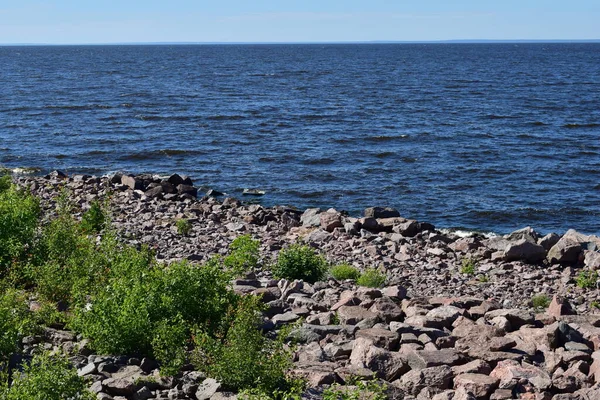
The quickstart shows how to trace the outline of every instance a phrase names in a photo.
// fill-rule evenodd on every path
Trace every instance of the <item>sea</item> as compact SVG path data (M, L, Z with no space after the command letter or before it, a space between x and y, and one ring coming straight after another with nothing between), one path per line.
M0 166L11 168L35 167L40 175L57 168L69 174L149 173L190 175L202 190L215 189L226 194L270 206L337 208L357 217L368 206L395 206L402 216L432 223L439 228L506 233L529 225L541 233L562 232L572 228L587 234L600 234L600 43L520 43L470 44L319 44L12 46L0 47ZM242 197L244 188L265 190L264 197Z

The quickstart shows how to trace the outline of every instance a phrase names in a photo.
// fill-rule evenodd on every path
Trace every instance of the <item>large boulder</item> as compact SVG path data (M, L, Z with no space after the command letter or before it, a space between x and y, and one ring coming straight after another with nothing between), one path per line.
M546 258L546 250L541 246L524 238L508 244L504 250L504 257L505 261L512 261L523 260L532 263L540 262Z
M390 207L369 207L364 210L364 216L367 218L376 218L374 219L383 218L387 218L400 217L400 214L397 209Z
M548 251L547 258L550 263L569 264L574 264L579 260L579 256L582 251L582 247L580 243L567 237L563 237Z

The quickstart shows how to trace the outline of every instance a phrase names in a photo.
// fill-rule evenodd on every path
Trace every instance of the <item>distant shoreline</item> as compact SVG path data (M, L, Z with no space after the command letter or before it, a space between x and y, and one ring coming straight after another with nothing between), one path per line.
M183 46L196 45L200 46L205 45L361 45L402 44L600 44L600 39L571 39L539 40L528 39L510 40L473 40L465 39L463 40L416 41L334 41L312 42L210 42L119 42L97 43L0 43L0 47L39 46L157 46L172 45Z

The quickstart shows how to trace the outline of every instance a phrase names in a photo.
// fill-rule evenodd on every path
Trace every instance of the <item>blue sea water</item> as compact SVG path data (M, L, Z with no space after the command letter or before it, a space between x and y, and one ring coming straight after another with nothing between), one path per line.
M440 227L458 227L504 233L528 225L542 232L575 230L600 234L600 44L518 44L369 44L317 45L193 45L0 47L0 164L11 167L32 166L45 170L61 169L67 172L100 174L116 171L164 173L176 172L191 175L197 184L239 196L243 187L266 189L262 204L286 204L300 207L336 207L357 216L368 205L396 206L404 216L430 222Z

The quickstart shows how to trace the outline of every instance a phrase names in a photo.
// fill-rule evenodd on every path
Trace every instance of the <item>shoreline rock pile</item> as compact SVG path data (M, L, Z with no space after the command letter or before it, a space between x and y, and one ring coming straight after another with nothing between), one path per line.
M250 234L261 241L264 260L273 259L279 250L300 239L322 252L332 262L347 262L360 269L376 268L387 276L385 288L359 288L354 281L337 281L332 278L314 284L273 279L267 270L233 281L235 291L260 294L266 306L264 329L268 331L302 320L292 334L299 343L295 357L294 373L305 378L311 388L305 395L316 399L329 384L351 382L355 379L378 379L386 383L388 398L449 400L470 399L600 399L600 310L600 295L594 281L584 289L576 284L582 270L592 277L600 266L600 238L571 230L560 236L553 233L542 237L529 227L502 237L462 236L437 230L430 224L403 218L396 209L376 207L368 208L362 218L353 218L335 210L310 209L303 212L285 207L266 208L256 204L246 205L235 199L196 198L197 190L189 178L117 175L103 178L54 173L47 176L19 178L17 182L38 196L46 210L52 210L58 192L67 187L73 202L85 210L93 200L110 198L114 225L126 242L149 245L156 250L157 258L167 261L181 259L201 262L213 254L225 254L228 244L240 234ZM185 371L182 376L165 381L158 376L152 361L86 354L81 352L77 364L80 374L94 378L93 388L101 399L182 398L209 399L232 398L236 395L219 391L219 384L194 371ZM84 347L73 337L61 341L51 334L28 341L49 341L49 346ZM186 218L192 226L188 235L177 233L175 221ZM532 297L546 295L551 304L534 307Z

